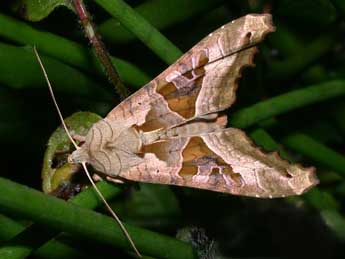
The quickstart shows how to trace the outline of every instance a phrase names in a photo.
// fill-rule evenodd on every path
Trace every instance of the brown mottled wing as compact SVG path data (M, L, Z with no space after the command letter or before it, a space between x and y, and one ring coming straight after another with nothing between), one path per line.
M198 188L239 195L265 198L282 197L301 194L318 183L313 168L304 168L299 165L292 164L280 158L276 153L266 154L254 146L248 137L240 129L228 128L214 132L186 138L169 139L163 142L155 143L145 147L145 154L143 162L120 174L121 177L131 180L145 182L177 185Z
M118 105L107 115L107 119L114 121L119 121L127 126L138 125L142 131L148 131L160 128L168 128L182 123L194 118L223 110L231 106L235 99L237 85L236 81L240 77L241 69L245 66L252 65L252 60L256 50L253 46L262 41L265 35L274 30L270 14L250 14L226 24L205 38L184 55L175 63L148 84Z

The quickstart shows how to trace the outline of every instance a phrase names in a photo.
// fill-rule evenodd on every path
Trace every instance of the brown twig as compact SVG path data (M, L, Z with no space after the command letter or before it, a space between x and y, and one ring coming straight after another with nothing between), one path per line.
M129 92L122 82L115 68L110 59L109 53L107 51L104 44L101 39L95 28L95 26L92 21L91 17L86 8L82 0L73 0L73 5L75 10L78 15L87 37L92 45L92 46L104 69L106 74L110 81L115 87L116 90L120 96L121 99L123 99L129 95Z

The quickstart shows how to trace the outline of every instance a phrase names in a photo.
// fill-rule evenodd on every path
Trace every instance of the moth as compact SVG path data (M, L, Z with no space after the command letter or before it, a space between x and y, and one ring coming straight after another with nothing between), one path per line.
M265 198L282 197L301 194L318 183L314 168L305 168L296 164L291 164L279 157L277 153L266 154L256 147L243 131L235 128L226 128L227 117L219 113L229 107L235 102L238 78L240 78L242 67L253 66L253 58L257 50L255 45L262 41L267 34L274 31L270 14L250 14L226 24L203 39L171 66L142 88L119 104L103 119L93 125L86 136L82 138L82 147L72 153L70 159L74 163L88 163L96 170L112 178L143 182L184 186L239 195Z

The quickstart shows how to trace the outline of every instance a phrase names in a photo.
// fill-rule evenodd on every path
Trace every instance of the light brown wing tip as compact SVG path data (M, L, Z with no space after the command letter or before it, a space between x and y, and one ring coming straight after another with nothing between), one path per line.
M290 194L293 195L300 195L307 192L308 191L319 183L319 180L315 172L316 171L315 167L310 167L306 168L304 167L300 164L296 164L296 165L299 169L303 171L303 174L295 175L290 181L294 194Z
M291 192L284 194L286 195L281 195L270 197L269 195L261 196L256 197L263 198L278 198L296 195L300 195L306 192L319 183L319 179L317 177L316 172L316 167L305 167L299 163L293 163L281 157L279 151L268 152L261 147L256 145L251 138L249 138L243 130L235 128L231 128L238 131L238 134L241 134L243 138L245 138L256 151L259 154L266 156L271 156L275 160L281 161L285 162L287 166L295 168L294 171L299 173L292 175L290 180Z
M308 191L309 190L313 187L319 184L320 182L320 181L317 176L316 172L316 168L314 167L307 167L309 168L305 168L306 172L308 175L308 179L310 184L309 187L306 188L303 192L303 193Z
M276 31L276 28L273 23L273 19L271 14L265 13L263 14L248 14L244 17L247 19L252 19L255 17L256 22L257 22L261 21L262 29L261 41L266 38L267 34L271 33Z

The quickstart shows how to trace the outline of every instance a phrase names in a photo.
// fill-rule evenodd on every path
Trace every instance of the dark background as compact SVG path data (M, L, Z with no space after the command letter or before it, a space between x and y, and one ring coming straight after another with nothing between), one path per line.
M345 102L341 94L280 114L262 123L244 129L248 134L261 127L269 133L293 159L307 166L316 166L318 175L321 181L316 194L312 192L299 198L270 200L259 200L185 188L147 185L133 185L125 187L124 194L112 201L124 221L173 236L181 229L187 227L197 227L192 232L194 243L198 243L198 236L205 232L209 242L200 242L198 250L205 254L210 247L210 240L214 240L214 253L225 258L343 258L345 233L344 202L344 181L345 169L344 146L345 126L344 122ZM236 104L228 111L229 115L251 105L297 89L338 80L345 83L344 21L345 13L345 3L339 0L263 1L204 1L190 1L192 10L197 5L206 6L197 11L187 14L168 25L160 25L159 17L153 24L180 49L185 52L206 35L227 22L249 13L271 12L277 30L260 45L260 52L255 59L256 67L246 69L241 80ZM36 62L33 55L29 63L21 54L23 49L30 53L32 44L26 44L8 36L0 27L0 110L1 176L41 191L41 166L47 142L51 134L60 123L39 68L28 65ZM92 85L86 90L56 66L51 66L49 72L60 107L66 117L77 111L91 111L103 116L120 101L113 88L102 73L94 73L75 67ZM130 37L120 29L120 25L108 31L101 26L110 18L109 14L94 1L86 1L87 6L110 54L128 61L147 74L147 78L153 78L169 65L165 62L134 36ZM2 14L42 31L47 31L82 44L86 49L91 48L76 15L64 6L55 9L47 17L43 16L39 21L29 21L27 4L32 1L5 1L0 4ZM143 16L149 17L161 12L163 17L176 15L178 8L166 10L173 1L169 0L162 10L154 8L157 1L139 1L127 1L133 7L139 10L148 2L153 3ZM329 155L318 149L310 148L307 143L285 144L284 139L296 133L304 134L337 154ZM87 253L91 257L109 252L110 259L112 249L101 244L90 246L74 241L77 249ZM141 86L134 80L125 83L132 93ZM68 66L69 65L42 51L42 55ZM22 218L11 212L7 216L22 222ZM326 217L324 211L334 213L334 217ZM2 241L9 240L2 234ZM174 8L182 2L177 0ZM327 92L319 94L321 98Z

